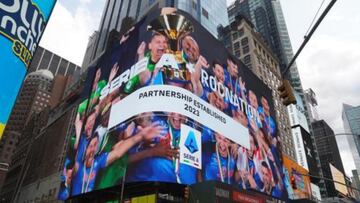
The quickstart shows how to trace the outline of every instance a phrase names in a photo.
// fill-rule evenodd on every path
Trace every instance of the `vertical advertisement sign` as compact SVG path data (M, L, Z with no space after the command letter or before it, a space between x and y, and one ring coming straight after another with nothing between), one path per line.
M0 126L0 139L16 99L19 90L21 86L29 65L41 38L43 32L52 10L55 4L56 0L9 0L0 2L0 74Z
M298 165L299 164L307 170L309 170L308 163L307 165L307 160L305 148L300 127L294 127L296 128L292 128L292 134L295 147L296 157Z
M287 199L287 192L285 183L280 145L271 90L243 64L229 53L225 47L188 14L181 11L161 15L161 9L149 13L109 47L96 63L93 76L89 81L84 99L87 103L78 114L75 124L74 142L70 143L68 155L62 176L62 186L58 197L62 200L93 191L120 185L124 179L128 183L148 181L167 182L189 185L204 181L215 180L244 189L252 189L280 199Z

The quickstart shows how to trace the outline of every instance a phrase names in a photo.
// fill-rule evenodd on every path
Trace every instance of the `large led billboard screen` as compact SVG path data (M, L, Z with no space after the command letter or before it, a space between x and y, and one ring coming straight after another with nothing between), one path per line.
M75 123L75 133L69 147L62 177L62 188L59 194L61 199L120 184L123 182L161 181L183 184L191 184L208 180L216 180L242 188L256 190L281 199L287 199L287 194L283 180L284 176L280 146L280 141L277 130L271 90L263 83L246 67L236 59L209 33L188 14L180 11L164 14L162 10L156 10L147 14L144 18L112 44L106 52L90 70L87 86Z
M49 0L45 1L41 0L8 0L0 2L0 73L0 107L0 139L1 137L9 116L26 73L28 67L37 47L56 0Z

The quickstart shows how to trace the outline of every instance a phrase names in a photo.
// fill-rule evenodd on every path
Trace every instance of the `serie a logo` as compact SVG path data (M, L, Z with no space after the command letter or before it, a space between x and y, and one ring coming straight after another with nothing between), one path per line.
M37 6L28 0L12 0L3 2L5 1L0 2L0 33L14 43L13 44L12 48L15 54L28 66L31 59L36 49L42 33L44 29L45 25L45 19L43 15Z

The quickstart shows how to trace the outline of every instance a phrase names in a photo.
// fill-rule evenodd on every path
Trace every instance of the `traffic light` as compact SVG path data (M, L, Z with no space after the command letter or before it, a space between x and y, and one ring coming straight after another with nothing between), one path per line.
M294 190L298 189L297 188L295 177L292 175L291 174L290 181L291 185Z
M280 96L283 100L282 103L286 106L288 106L290 104L296 104L296 99L294 95L292 87L289 81L285 79L282 82L282 83L278 89L279 93L280 91Z

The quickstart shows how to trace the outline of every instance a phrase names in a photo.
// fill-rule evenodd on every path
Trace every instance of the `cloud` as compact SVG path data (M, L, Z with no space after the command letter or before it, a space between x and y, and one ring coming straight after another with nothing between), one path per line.
M93 12L93 9L90 4L90 0L82 0L79 2L75 2L72 4L73 8L69 8L59 0L56 5L47 26L42 39L40 45L66 59L78 65L81 65L86 49L89 37L98 27L100 17L102 10L98 8L96 12Z
M312 39L312 41L304 51L298 62L300 68L299 70L304 88L313 88L317 96L319 105L318 110L321 119L325 119L337 134L338 133L344 132L341 116L342 110L342 103L347 103L353 105L360 105L360 96L359 92L360 88L360 82L359 78L360 72L360 53L357 48L360 47L360 41L356 41L344 39L327 35L318 35Z
M235 2L235 0L226 0L227 4L227 6L228 6Z
M353 156L350 150L349 151L350 146L349 146L347 137L345 136L338 136L337 138L336 136L337 143L342 161L344 170L347 175L347 176L351 177L352 175L352 170L355 169L355 164L353 160Z
M352 153L351 152L347 150L342 150L344 151L340 151L340 154L342 161L345 172L345 173L348 177L352 177L353 176L352 174L352 170L355 169L355 165L353 159Z
M320 119L324 119L336 133L344 133L342 117L342 104L347 103L353 105L360 105L360 82L359 78L360 72L360 53L357 48L360 47L360 41L346 38L339 38L338 36L322 34L316 36L312 39L304 50L298 61L299 66L299 70L304 88L312 88L316 93L319 105L318 110ZM355 166L350 148L346 138L342 136L337 139L340 153L346 174L352 176L351 170L356 168Z

